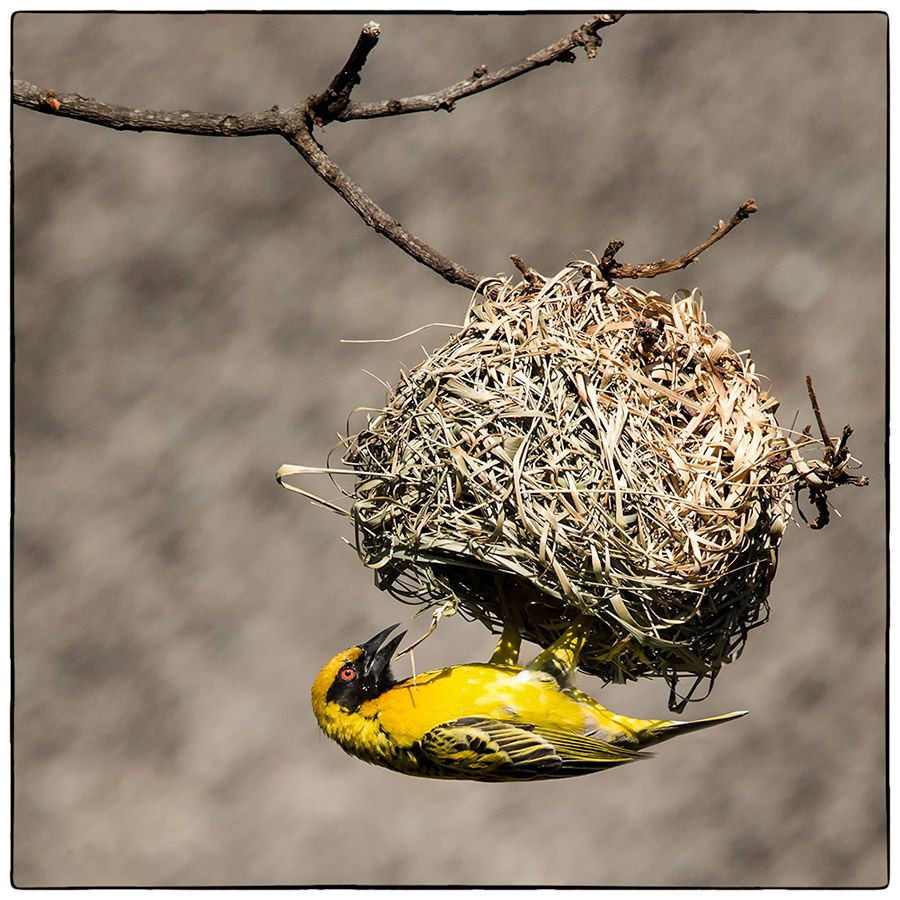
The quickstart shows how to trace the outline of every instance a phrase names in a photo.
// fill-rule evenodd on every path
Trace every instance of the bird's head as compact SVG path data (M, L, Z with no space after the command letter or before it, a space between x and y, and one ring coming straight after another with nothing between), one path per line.
M329 707L354 712L364 701L377 697L396 683L390 669L390 660L405 635L405 631L385 642L389 634L399 626L395 624L382 631L364 643L350 648L334 656L322 669L314 682L311 692L313 710L321 724Z

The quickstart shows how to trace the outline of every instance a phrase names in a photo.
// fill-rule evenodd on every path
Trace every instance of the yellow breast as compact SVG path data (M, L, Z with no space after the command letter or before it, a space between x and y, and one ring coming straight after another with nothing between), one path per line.
M592 715L579 702L560 691L553 681L527 670L488 664L468 664L431 671L400 683L381 696L362 704L359 713L367 719L372 719L401 746L411 746L434 726L463 717L479 715L501 720L525 722L581 732L592 727Z

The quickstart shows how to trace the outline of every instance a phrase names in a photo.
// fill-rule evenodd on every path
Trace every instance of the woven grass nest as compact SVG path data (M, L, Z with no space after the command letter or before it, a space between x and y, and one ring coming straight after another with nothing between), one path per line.
M822 464L804 462L798 451L809 438L789 438L774 419L778 401L763 390L748 352L735 352L728 337L707 324L700 291L678 292L671 298L605 281L595 261L573 263L552 278L498 283L488 299L476 297L459 332L410 371L403 372L384 405L344 447L344 462L358 474L350 498L358 552L380 586L401 600L477 619L495 632L512 616L527 639L546 647L579 611L593 616L594 626L579 667L609 682L656 676L669 683L671 708L684 706L675 689L681 677L711 684L722 665L738 656L750 630L767 620L769 589L795 489L826 477Z

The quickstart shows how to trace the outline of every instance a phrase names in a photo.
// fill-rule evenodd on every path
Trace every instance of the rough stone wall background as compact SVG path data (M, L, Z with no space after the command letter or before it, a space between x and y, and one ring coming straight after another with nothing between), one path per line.
M662 291L701 286L712 322L752 353L781 401L783 422L811 420L802 379L812 373L832 430L851 420L872 486L836 498L843 517L821 533L789 529L771 599L773 615L692 716L750 708L743 721L664 745L653 761L559 784L489 785L413 780L351 760L316 731L307 690L325 658L410 613L380 592L342 540L344 522L277 488L272 474L283 461L320 465L353 407L380 404L384 390L364 369L388 381L447 333L442 328L393 344L339 344L341 338L391 337L428 322L459 322L468 299L374 233L277 138L223 139L118 132L15 110L15 882L24 885L425 884L866 886L885 882L885 341L886 17L879 15L631 15L609 30L597 59L552 67L460 103L455 111L329 126L322 139L335 160L414 233L478 272L511 271L510 252L548 273L617 237L627 241L621 259L638 262L684 252L751 195L761 211L686 271L644 285ZM366 15L17 15L13 21L15 77L135 107L245 111L292 105L325 86L346 58ZM496 69L558 39L587 15L557 16L379 16L384 33L365 70L359 100L438 90L483 64ZM418 669L486 657L494 641L479 625L451 620L417 654ZM599 697L613 709L647 717L666 714L664 684L603 688Z

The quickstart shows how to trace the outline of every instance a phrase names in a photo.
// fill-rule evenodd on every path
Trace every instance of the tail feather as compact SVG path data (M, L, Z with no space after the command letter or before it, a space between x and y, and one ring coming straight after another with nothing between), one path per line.
M734 719L747 715L748 711L744 710L691 721L664 721L647 729L641 737L641 744L651 744L660 742L679 735L704 729Z

